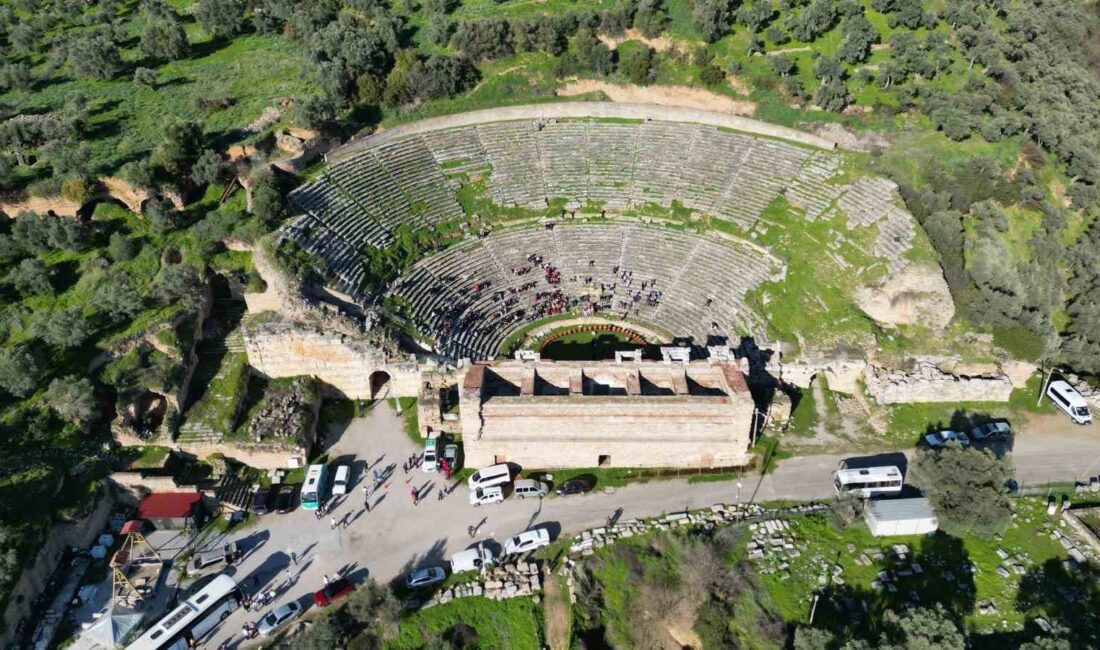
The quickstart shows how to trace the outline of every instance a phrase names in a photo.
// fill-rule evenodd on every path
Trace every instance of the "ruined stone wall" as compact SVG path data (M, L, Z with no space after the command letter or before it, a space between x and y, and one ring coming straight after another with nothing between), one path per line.
M248 323L242 328L250 365L258 372L272 378L311 375L319 378L327 395L358 399L372 399L383 396L388 388L388 397L417 397L419 390L420 368L411 356L390 355L346 334L322 331L310 325L280 322L261 324ZM389 384L373 395L371 376L377 372L389 374Z
M913 403L918 402L955 402L976 401L1007 402L1013 389L1012 381L1003 373L980 376L959 375L945 372L930 361L920 361L914 370L894 370L870 366L865 374L867 393L881 404Z
M171 476L157 476L151 475L143 476L141 472L125 471L112 473L109 477L119 490L124 491L129 501L136 503L149 494L154 493L193 493L196 489L195 485L178 485Z
M232 443L192 442L181 442L174 445L175 450L204 459L215 454L222 454L228 459L236 461L252 467L263 469L288 468L288 460L293 458L306 459L307 455L306 449L282 449L267 447L262 445L250 446ZM195 490L192 485L191 491Z
M673 432L664 441L624 439L608 439L584 442L555 438L550 431L545 440L485 438L478 440L464 440L465 464L470 467L484 467L499 462L513 462L528 468L594 467L599 465L601 457L606 456L606 467L719 467L748 465L753 457L748 451L748 426L731 424L727 438L723 440L701 440L681 437ZM684 422L678 428L689 433L695 428ZM542 421L549 426L554 420L548 419Z
M832 359L802 359L792 363L771 363L766 367L769 373L786 383L805 389L809 387L815 375L823 375L826 379L830 390L850 394L856 392L859 380L863 375L867 366L867 362L860 360Z
M0 634L0 647L8 647L12 643L16 625L39 594L43 591L50 576L56 569L65 547L72 546L86 548L105 530L115 499L113 490L108 486L103 497L99 499L89 513L82 518L54 525L49 532L38 554L24 569L11 593L3 615L3 630Z
M710 467L748 464L751 455L748 450L752 403L747 393L728 398L574 397L492 398L482 404L476 421L480 423L479 435L464 438L464 449L468 465L478 467L505 460L529 467L593 467L601 464L617 467ZM464 424L468 413L464 408Z

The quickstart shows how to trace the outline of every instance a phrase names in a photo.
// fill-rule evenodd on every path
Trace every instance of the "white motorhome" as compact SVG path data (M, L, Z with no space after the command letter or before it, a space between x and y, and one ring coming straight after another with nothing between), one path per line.
M1051 381L1046 392L1053 405L1069 416L1071 420L1078 424L1086 425L1091 423L1092 417L1086 400L1074 387L1064 380Z
M850 494L860 498L868 498L882 494L897 494L903 490L904 478L899 468L895 466L886 466L850 469L843 466L834 475L834 487L837 495Z

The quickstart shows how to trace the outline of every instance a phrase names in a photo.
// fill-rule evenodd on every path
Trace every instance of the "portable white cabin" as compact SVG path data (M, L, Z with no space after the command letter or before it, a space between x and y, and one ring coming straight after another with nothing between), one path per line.
M864 510L864 517L872 535L877 537L903 535L915 535L929 533L938 529L938 520L928 499L920 497L918 498L888 499L868 501Z

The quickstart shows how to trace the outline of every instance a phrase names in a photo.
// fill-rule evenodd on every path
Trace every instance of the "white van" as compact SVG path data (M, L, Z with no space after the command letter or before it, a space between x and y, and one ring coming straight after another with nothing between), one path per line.
M336 468L333 482L332 493L334 496L347 494L350 480L350 467L346 465L341 465Z
M1086 425L1091 423L1092 419L1087 402L1081 394L1067 382L1063 380L1058 380L1050 383L1047 390L1047 395L1053 404L1069 416L1077 424Z
M452 573L459 573L474 570L480 570L485 567L492 566L495 562L495 558L491 550L487 548L481 543L477 547L471 548L454 554L450 560L450 564Z
M534 497L541 498L547 495L549 491L549 486L543 482L530 479L523 479L521 480L516 480L513 487L513 492L516 497L522 499Z
M509 483L512 478L510 469L508 465L503 463L483 468L472 474L468 479L468 485L471 490L487 487L502 485Z

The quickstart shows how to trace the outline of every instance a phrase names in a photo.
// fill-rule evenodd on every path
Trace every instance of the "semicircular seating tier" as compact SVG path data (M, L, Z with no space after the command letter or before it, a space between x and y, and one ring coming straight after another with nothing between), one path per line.
M535 321L562 313L611 316L644 322L678 336L691 336L696 345L705 345L711 336L725 337L731 330L761 335L762 321L745 303L745 295L765 281L781 278L786 267L769 254L749 245L634 224L558 224L552 228L539 227L500 232L467 241L420 261L411 271L398 280L392 291L403 298L418 330L433 339L438 352L456 358L490 359L497 356L503 342L512 334Z
M844 216L847 229L874 228L873 253L896 272L904 265L915 234L914 218L902 208L896 185L885 178L863 177L846 184L837 177L843 174L843 154L704 124L651 120L555 119L535 117L448 127L399 129L356 142L325 169L321 177L293 191L289 198L296 215L279 233L322 262L332 285L359 300L372 301L361 289L365 275L362 251L391 244L397 227L432 229L441 223L466 217L456 193L472 178L481 177L488 197L500 205L545 209L552 200L601 205L611 210L674 202L752 231L769 205L782 195L809 220Z

